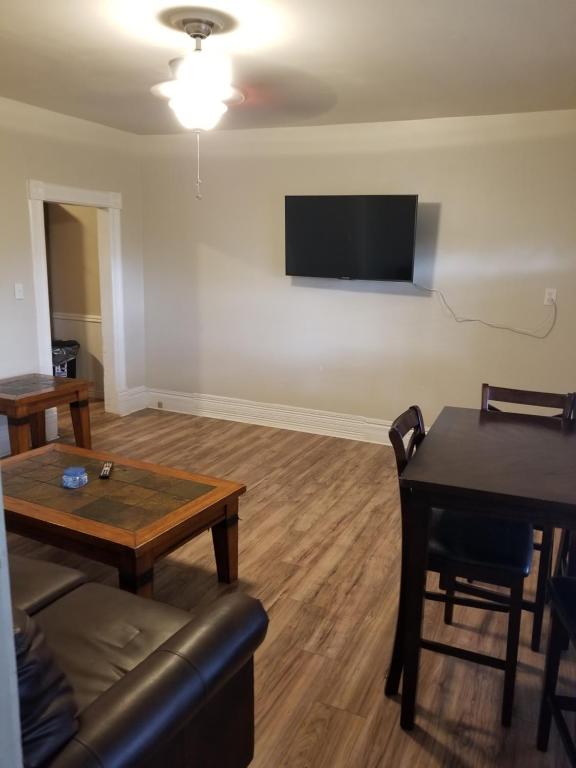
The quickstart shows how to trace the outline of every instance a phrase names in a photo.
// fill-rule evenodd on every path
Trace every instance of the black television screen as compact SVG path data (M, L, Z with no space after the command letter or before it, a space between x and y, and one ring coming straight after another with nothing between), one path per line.
M417 204L418 195L379 195L285 196L285 227L286 275L297 276L388 281L412 281Z

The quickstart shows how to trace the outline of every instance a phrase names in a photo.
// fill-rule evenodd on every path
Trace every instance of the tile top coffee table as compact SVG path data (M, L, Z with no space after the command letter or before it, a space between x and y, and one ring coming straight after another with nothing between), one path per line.
M150 596L153 590L153 568L156 561L204 531L211 529L219 580L231 583L238 578L238 500L246 486L232 481L192 474L172 468L62 444L51 444L1 461L7 530L66 549L118 568L120 587L139 594ZM89 482L80 489L63 489L60 484L63 470L70 466L86 467ZM103 461L115 462L109 480L98 479Z
M88 392L90 384L88 380L57 377L34 373L0 380L0 414L7 415L11 450L13 455L26 451L31 447L37 447L45 443L45 411L50 408L69 403L76 444L85 448L91 448L91 443Z

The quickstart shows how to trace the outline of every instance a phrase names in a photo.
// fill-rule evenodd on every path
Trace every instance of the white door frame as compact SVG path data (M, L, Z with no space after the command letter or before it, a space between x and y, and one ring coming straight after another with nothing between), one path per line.
M113 413L120 413L120 396L126 389L125 339L123 281L121 238L121 220L122 198L120 193L84 189L48 183L36 180L28 180L28 194L31 234L39 371L48 374L52 373L50 317L44 212L44 202L62 203L97 207L97 225L101 304L105 409Z

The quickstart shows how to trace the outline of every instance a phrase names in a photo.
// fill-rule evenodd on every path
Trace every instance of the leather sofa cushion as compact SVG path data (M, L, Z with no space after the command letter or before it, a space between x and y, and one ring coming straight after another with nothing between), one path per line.
M104 585L89 583L74 590L46 608L35 617L42 628L57 660L72 684L80 711L84 709L181 628L191 621L191 615L187 612Z
M79 571L52 563L12 554L9 558L10 579L13 604L30 615L33 615L49 604L86 581L87 577Z
M15 607L13 613L14 636L17 664L22 742L24 764L25 768L34 768L41 765L71 739L78 729L77 708L71 686L55 660L41 630L31 617Z

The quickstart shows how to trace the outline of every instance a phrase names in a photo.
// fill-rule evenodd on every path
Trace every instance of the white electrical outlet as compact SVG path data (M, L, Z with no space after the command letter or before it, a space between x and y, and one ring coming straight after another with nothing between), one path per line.
M544 305L552 305L556 303L557 295L557 288L546 288L545 291L544 301Z

